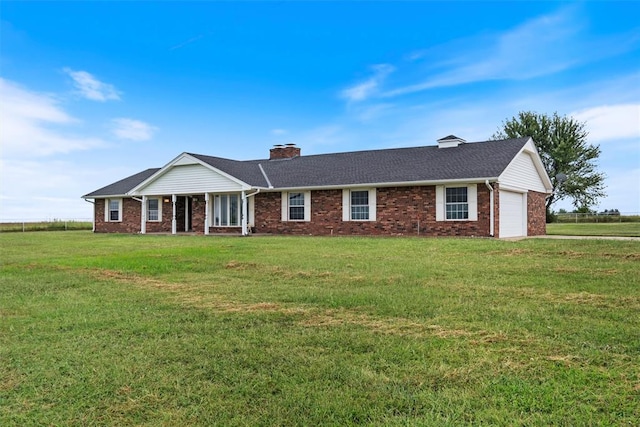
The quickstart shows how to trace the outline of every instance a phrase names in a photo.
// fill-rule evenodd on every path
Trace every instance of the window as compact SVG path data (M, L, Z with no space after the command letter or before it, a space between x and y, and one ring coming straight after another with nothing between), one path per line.
M436 212L435 210L436 221L478 221L478 184L469 184L464 186L459 185L448 187L441 185L436 186Z
M305 220L304 213L304 193L288 193L289 207L289 220Z
M214 226L223 227L235 227L240 226L240 220L241 216L239 198L241 197L237 194L231 194L227 195L216 195L214 198L213 210L214 214Z
M121 213L122 199L106 199L106 203L105 222L117 222L121 221Z
M376 221L376 189L359 189L355 190L343 189L343 221Z
M281 195L282 206L281 213L281 221L310 221L311 213L311 191L305 191L303 192L283 192Z
M467 187L458 187L446 188L446 200L445 204L446 210L446 220L465 220L469 218L469 211Z
M351 220L369 220L369 193L368 189L363 191L351 191Z
M147 221L159 221L160 219L160 199L155 198L157 199L147 199Z

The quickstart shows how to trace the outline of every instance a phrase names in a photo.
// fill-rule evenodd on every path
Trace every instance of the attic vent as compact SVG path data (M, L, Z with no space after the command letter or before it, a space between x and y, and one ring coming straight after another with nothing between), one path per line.
M284 145L279 144L275 145L270 151L270 160L281 159L288 159L301 156L301 149L292 143L289 143Z
M450 135L443 138L437 140L438 146L440 148L447 148L456 147L467 142L465 140L454 135Z

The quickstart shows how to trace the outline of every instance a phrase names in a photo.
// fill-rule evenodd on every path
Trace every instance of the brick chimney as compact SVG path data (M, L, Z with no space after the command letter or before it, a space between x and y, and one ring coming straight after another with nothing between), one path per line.
M273 147L270 151L270 160L283 159L288 159L298 157L301 155L301 149L292 143L288 144L282 145L278 144Z

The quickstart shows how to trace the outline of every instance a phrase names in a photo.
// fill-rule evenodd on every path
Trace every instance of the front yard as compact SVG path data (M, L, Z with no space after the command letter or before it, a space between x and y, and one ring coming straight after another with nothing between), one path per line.
M534 239L511 242L487 239L255 237L96 235L87 232L41 233L1 233L0 237L0 425L453 425L637 425L640 413L640 242L554 240Z

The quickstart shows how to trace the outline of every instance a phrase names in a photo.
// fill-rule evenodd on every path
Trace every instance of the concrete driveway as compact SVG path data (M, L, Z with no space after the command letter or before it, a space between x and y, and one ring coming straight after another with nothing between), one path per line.
M610 240L633 241L640 241L640 237L633 237L611 236L584 236L562 235L544 235L540 236L531 236L526 238L558 239L562 239L585 240Z

